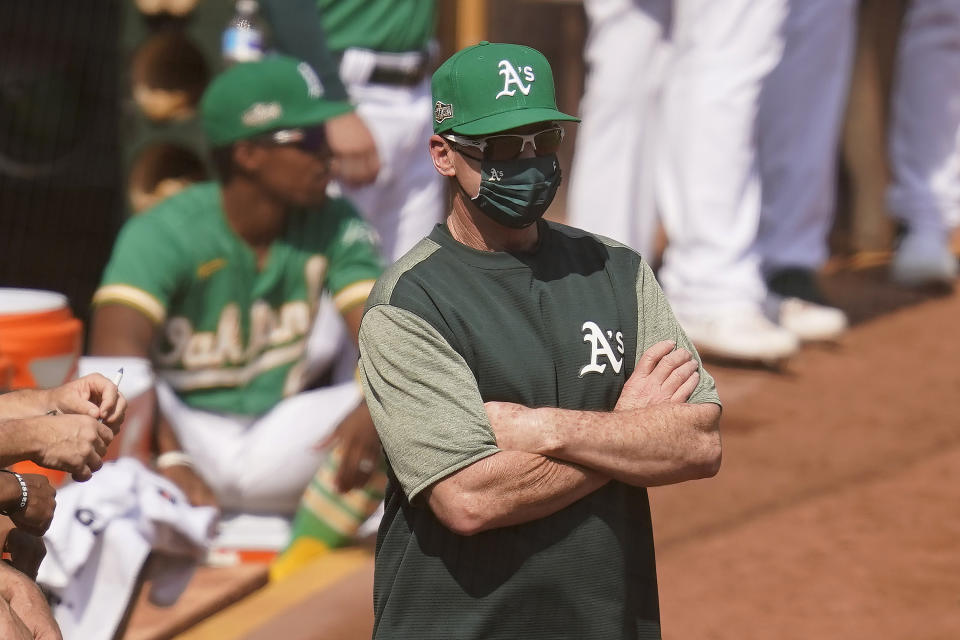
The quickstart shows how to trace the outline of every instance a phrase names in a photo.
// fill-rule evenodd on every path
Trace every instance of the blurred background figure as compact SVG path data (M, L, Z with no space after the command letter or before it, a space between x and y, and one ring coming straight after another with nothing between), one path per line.
M325 126L334 156L333 171L338 180L337 190L355 206L376 232L381 253L389 263L397 259L422 238L443 218L444 184L434 170L424 141L432 134L432 110L429 81L436 57L436 1L428 0L261 0L273 49L309 62L315 69L328 95L352 101L357 111L330 119ZM329 489L335 470L325 463L308 486L295 519L290 543L270 571L273 579L286 577L319 553L350 542L355 530L331 527L331 519L324 514L332 497ZM329 304L322 304L308 347L312 358L319 361L337 336L346 334L342 319ZM379 504L379 491L370 494L370 500Z
M201 103L201 118L218 170L218 181L195 184L126 223L95 297L89 350L96 356L149 358L157 375L156 468L181 489L193 505L216 505L241 529L252 530L247 542L262 548L282 547L303 489L334 447L342 453L339 476L342 491L363 486L375 469L380 447L353 373L357 363L341 345L356 340L361 308L383 265L369 227L345 200L327 196L330 155L322 122L352 110L347 102L325 99L319 79L307 63L280 55L231 67L208 86ZM330 307L343 317L348 332L324 334L329 360L316 366L327 374L322 381L309 375L307 342L325 290L330 293ZM257 521L276 523L276 538L259 539L250 514L264 516ZM365 515L349 513L341 517L364 519Z
M891 265L891 275L894 281L906 285L945 284L952 285L957 275L957 258L951 251L950 234L960 223L960 4L954 0L915 0L909 3L903 20L895 68L889 146L892 181L887 192L887 205L894 217L905 227Z
M726 357L751 360L775 360L794 354L799 344L797 336L765 315L768 296L756 243L761 210L759 169L755 127L762 82L781 57L786 0L773 2L676 0L669 5L645 0L589 0L585 3L590 21L586 55L590 68L583 105L584 133L604 129L606 135L582 136L574 166L570 218L572 223L628 243L650 256L656 244L653 212L658 211L668 240L658 277L682 325L700 350ZM610 194L594 199L586 193Z
M655 146L661 89L664 78L663 66L667 55L671 0L585 0L584 5L589 27L584 53L587 72L580 108L582 118L572 165L567 217L571 225L613 238L634 248L654 265L658 223L654 190Z
M442 217L443 185L433 170L423 140L430 135L432 112L428 80L436 59L434 37L436 14L435 0L261 0L272 29L273 44L276 50L310 62L334 96L343 92L357 107L355 119L336 119L327 125L342 191L379 234L382 252L389 261L395 260L429 232ZM358 145L357 138L365 141L370 134L375 147L344 153L338 149Z
M767 307L768 316L802 340L827 340L839 337L848 325L845 313L828 304L816 277L829 256L828 239L834 220L838 150L842 120L852 70L857 0L789 0L787 17L783 28L784 48L781 59L763 83L758 114L758 136L762 210L757 242L762 272L770 291Z

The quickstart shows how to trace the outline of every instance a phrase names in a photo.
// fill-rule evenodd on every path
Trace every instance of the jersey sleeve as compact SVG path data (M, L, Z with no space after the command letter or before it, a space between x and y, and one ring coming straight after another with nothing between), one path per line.
M381 304L369 309L363 319L360 330L360 375L367 403L389 462L408 499L412 501L424 489L462 468L499 451L474 377L466 362L429 323L411 312L389 305Z
M102 276L101 283L93 298L93 305L113 303L126 305L141 311L157 324L165 320L169 303L184 275L184 266L180 244L155 216L144 214L139 217L131 219L124 225L114 245L111 257Z
M688 403L710 403L721 404L713 377L703 367L702 361L695 347L683 330L676 318L652 270L646 262L641 260L638 270L636 284L638 307L638 332L636 356L637 362L649 346L664 340L674 340L678 348L683 348L692 353L700 364L699 368L700 380L689 399Z
M333 238L327 250L329 264L326 279L326 287L332 296L335 304L339 311L343 312L364 303L376 280L383 271L383 262L379 250L375 232L348 204L341 200L336 210L336 226Z

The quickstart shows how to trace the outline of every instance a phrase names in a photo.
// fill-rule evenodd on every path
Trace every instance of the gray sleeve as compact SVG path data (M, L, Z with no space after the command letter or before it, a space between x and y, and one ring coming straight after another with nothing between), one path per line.
M424 489L458 470L499 451L473 374L466 362L429 323L409 311L382 304L369 309L364 316L360 330L360 375L367 403L389 462L407 497L411 501Z
M674 340L678 348L683 348L691 352L699 363L700 381L688 400L689 403L710 403L721 404L713 377L703 367L702 361L695 347L685 333L674 315L665 295L646 261L641 261L637 276L636 286L638 306L637 361L641 357L644 351L655 343L665 340Z

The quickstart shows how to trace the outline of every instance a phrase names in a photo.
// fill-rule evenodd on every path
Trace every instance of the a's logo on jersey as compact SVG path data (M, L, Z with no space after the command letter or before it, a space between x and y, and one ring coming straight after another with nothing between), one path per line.
M435 105L435 122L440 123L449 118L452 118L454 114L453 109L453 105L437 101Z
M623 335L621 331L614 332L608 330L605 335L603 330L595 323L587 320L582 326L581 330L584 334L583 341L589 343L591 347L590 362L580 369L579 376L582 377L589 373L597 373L602 374L606 369L608 363L600 363L600 358L606 358L615 374L620 373L623 363L624 346L623 341ZM609 341L616 339L616 352Z
M497 168L491 168L490 177L487 179L491 182L500 182L504 176L504 172L496 169Z
M535 76L531 66L525 66L521 68L515 67L507 60L501 60L499 63L499 75L504 76L504 88L496 95L495 100L505 96L514 96L518 88L524 96L529 95ZM521 72L524 76L521 80Z

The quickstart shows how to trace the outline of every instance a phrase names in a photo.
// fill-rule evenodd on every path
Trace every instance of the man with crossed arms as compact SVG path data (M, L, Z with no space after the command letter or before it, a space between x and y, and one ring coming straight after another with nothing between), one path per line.
M577 120L557 110L551 68L542 54L525 46L481 42L452 56L433 76L434 132L428 144L435 169L449 181L453 197L446 221L386 271L370 295L360 329L361 376L367 401L389 463L389 486L378 539L374 590L375 638L660 638L660 626L652 532L646 487L712 476L720 467L719 402L713 381L671 311L647 263L634 250L604 238L541 219L560 184L557 151L564 137L559 122Z

